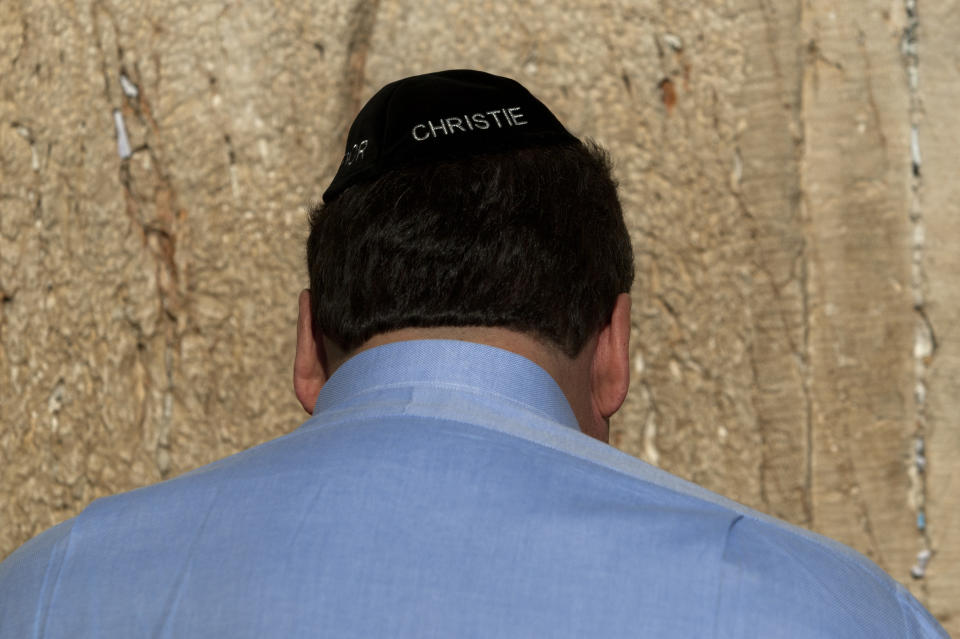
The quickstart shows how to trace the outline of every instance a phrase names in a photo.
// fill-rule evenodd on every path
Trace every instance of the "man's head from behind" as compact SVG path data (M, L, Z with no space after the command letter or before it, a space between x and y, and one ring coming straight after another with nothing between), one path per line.
M632 250L606 156L597 146L583 144L567 132L546 107L514 81L474 71L452 71L409 78L387 85L366 104L350 131L345 158L322 203L311 211L307 258L310 279L309 328L323 357L323 340L346 356L377 337L405 329L463 328L483 327L505 329L527 337L573 362L609 322L633 280Z

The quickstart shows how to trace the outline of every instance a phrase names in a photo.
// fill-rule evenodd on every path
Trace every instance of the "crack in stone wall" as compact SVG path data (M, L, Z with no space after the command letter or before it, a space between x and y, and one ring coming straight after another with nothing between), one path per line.
M805 140L803 113L803 49L800 35L792 26L803 22L803 3L774 3L765 1L757 2L754 10L762 19L762 28L756 30L762 41L750 55L751 100L744 106L749 127L738 137L730 189L757 252L750 259L756 289L751 297L755 323L750 359L753 394L761 454L758 476L762 508L800 525L812 526L814 516L811 468L812 397L809 386L809 313L805 209L802 195Z
M801 305L802 331L800 348L793 349L800 372L803 410L803 433L802 444L804 448L803 491L804 525L811 528L815 525L813 497L814 493L814 427L813 372L811 364L811 324L812 310L811 305L812 293L811 289L809 239L804 232L798 257L799 263L798 271ZM795 129L798 202L798 213L802 225L807 226L810 222L807 200L803 195L805 159L807 148L805 123L801 113L794 116ZM805 85L802 72L797 77L796 93L798 110L803 109ZM798 24L805 24L806 3L800 1L798 9ZM805 65L802 49L798 54L798 67Z
M170 474L170 435L174 410L176 364L180 349L180 337L187 322L186 275L178 265L177 247L186 226L187 211L180 205L177 191L160 150L164 134L156 119L146 88L142 86L138 64L128 66L126 59L132 50L124 51L116 16L104 2L92 6L95 39L100 56L106 102L112 105L116 126L118 154L120 158L118 180L123 192L126 215L154 265L157 300L156 331L162 338L162 379L151 375L147 349L138 348L138 364L142 369L144 391L138 413L141 417L141 425L160 477L165 478ZM150 390L157 386L162 398L157 419L148 419ZM140 344L155 336L144 334L144 328L133 322Z
M910 126L909 163L911 169L910 192L907 212L912 225L911 270L910 284L916 318L913 354L915 379L914 397L915 413L915 432L911 455L913 462L910 472L912 486L910 500L915 510L914 516L920 548L910 574L914 579L923 580L934 553L928 532L927 497L927 375L937 351L937 337L926 311L927 295L927 280L924 263L925 257L926 229L922 204L923 179L921 146L918 131L923 118L923 106L920 94L920 55L919 42L920 18L916 0L905 0L906 25L901 38L901 50L910 100L908 117ZM927 595L926 583L920 586Z

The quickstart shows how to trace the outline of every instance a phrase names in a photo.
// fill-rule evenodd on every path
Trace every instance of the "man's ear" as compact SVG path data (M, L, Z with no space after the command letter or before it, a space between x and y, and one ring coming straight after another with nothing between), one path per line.
M329 377L328 359L321 338L319 342L313 332L312 308L310 291L305 289L300 292L296 350L293 378L293 384L296 396L307 413L312 414L320 390Z
M606 422L620 407L624 401L628 390L630 369L629 362L630 314L631 303L629 294L618 295L611 317L610 323L600 331L596 349L591 367L591 390L594 415Z

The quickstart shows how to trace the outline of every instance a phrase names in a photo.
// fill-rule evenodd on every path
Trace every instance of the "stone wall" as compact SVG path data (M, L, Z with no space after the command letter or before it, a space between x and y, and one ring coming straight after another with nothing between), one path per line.
M0 6L0 558L97 497L155 482L294 429L303 416L289 387L297 293L307 281L301 264L305 209L332 178L352 115L373 91L396 77L443 68L472 67L514 76L547 102L574 132L606 144L614 157L637 254L638 280L634 292L634 381L627 405L614 424L613 443L630 453L764 511L832 536L861 550L911 589L952 632L960 635L960 423L960 250L960 187L958 180L960 1L916 5L916 0L753 0L464 2L459 0L225 3L24 0Z

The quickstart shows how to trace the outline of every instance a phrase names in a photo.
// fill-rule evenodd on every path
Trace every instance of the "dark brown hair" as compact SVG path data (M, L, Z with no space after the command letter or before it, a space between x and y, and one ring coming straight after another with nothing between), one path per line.
M331 202L311 209L307 256L316 335L323 334L349 353L376 334L401 328L448 326L499 326L525 332L554 345L571 357L609 320L617 295L630 290L634 274L632 250L606 153L593 143L518 150L390 171L371 182L350 187Z

